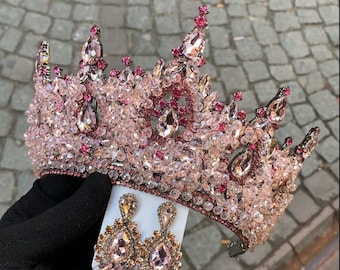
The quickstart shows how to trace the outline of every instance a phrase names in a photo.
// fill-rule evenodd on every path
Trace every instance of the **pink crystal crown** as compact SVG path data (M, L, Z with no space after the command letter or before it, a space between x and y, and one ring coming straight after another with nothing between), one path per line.
M27 112L29 127L25 134L25 140L29 150L29 155L38 177L51 173L84 176L96 171L108 174L114 184L126 186L174 201L205 215L229 228L240 238L239 245L231 244L231 255L235 255L266 241L270 232L292 199L291 193L296 188L294 181L301 169L303 161L309 156L317 144L318 127L312 128L301 143L291 151L292 138L287 138L281 147L274 136L279 123L284 117L287 107L287 96L291 90L287 87L282 87L266 107L256 109L256 118L247 121L245 111L238 109L238 103L242 98L242 92L236 92L228 105L218 100L217 92L211 92L209 75L200 75L199 67L204 64L203 51L205 42L203 30L207 25L208 7L201 6L192 31L187 34L181 46L173 49L174 59L168 63L158 60L152 73L144 71L138 66L132 69L130 57L125 56L122 60L126 67L122 70L112 69L107 77L103 72L107 65L102 56L102 46L99 39L100 29L97 25L93 26L82 50L79 72L75 75L62 76L60 66L54 67L55 78L50 79L49 46L47 41L42 42L37 56L34 79L36 92Z

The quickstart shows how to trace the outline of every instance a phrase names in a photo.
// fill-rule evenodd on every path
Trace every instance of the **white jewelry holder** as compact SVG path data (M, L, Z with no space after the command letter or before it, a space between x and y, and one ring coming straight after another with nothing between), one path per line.
M120 219L121 215L119 207L119 200L122 195L129 193L134 194L137 198L139 205L135 215L133 216L132 220L137 223L137 228L141 235L142 242L146 237L151 237L154 231L160 229L160 225L158 220L157 211L158 207L163 203L169 201L160 197L123 186L113 186L110 197L103 220L100 233L105 233L106 226L114 224L115 219ZM181 204L174 203L177 213L173 223L170 227L169 230L174 233L178 242L182 243L188 215L189 209ZM92 263L92 269L98 269L98 262L95 261L95 253Z

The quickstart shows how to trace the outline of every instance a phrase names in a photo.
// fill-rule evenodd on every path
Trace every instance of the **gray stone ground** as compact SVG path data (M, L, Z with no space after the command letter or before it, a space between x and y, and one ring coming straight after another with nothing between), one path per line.
M280 141L289 136L293 136L296 143L301 141L303 136L310 127L317 125L321 128L320 142L315 152L305 164L298 181L299 187L291 204L279 223L274 229L267 243L235 259L229 258L224 247L218 243L229 236L228 231L215 223L200 215L190 212L182 249L184 256L183 261L185 270L246 269L277 269L329 228L333 215L339 208L339 1L332 0L206 0L206 4L210 7L209 21L210 25L206 32L208 40L205 54L208 63L202 68L204 73L209 73L214 81L213 89L218 91L221 98L226 100L233 91L240 90L244 92L244 101L241 106L249 112L268 101L282 84L289 84L293 92L289 100L290 110L278 135ZM151 70L157 58L171 59L171 48L180 45L183 37L193 26L192 21L202 1L186 0L18 0L0 0L0 7L0 215L30 188L34 179L23 141L23 132L27 126L24 113L34 94L32 78L34 60L38 43L43 37L51 42L52 63L62 65L65 72L75 72L80 56L80 50L92 23L101 24L105 57L111 67L121 68L120 57L126 54L133 56L134 64Z

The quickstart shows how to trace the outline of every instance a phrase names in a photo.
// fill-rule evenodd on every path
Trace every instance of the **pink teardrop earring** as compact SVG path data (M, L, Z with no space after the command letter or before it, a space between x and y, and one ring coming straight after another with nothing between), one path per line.
M160 225L160 230L155 230L150 238L146 238L144 241L143 253L143 261L139 269L140 270L160 269L165 270L176 270L181 269L182 265L181 260L182 254L180 250L180 244L175 238L175 234L167 230L172 224L175 218L176 214L176 208L172 202L165 202L160 205L158 209L158 217Z

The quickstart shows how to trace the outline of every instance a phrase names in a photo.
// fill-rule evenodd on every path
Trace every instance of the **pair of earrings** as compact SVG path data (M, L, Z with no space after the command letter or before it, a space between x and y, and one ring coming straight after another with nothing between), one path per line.
M160 205L157 212L160 225L160 230L155 230L150 238L146 238L143 243L140 239L141 235L137 228L137 224L132 219L138 207L138 202L135 195L129 193L123 195L119 200L119 206L121 214L121 218L115 220L114 225L107 226L105 232L99 235L95 249L96 255L95 259L99 264L99 270L124 270L128 269L149 270L174 270L181 269L181 264L180 260L182 256L180 249L180 243L175 240L175 235L168 230L175 218L176 214L176 209L173 203L167 202Z

